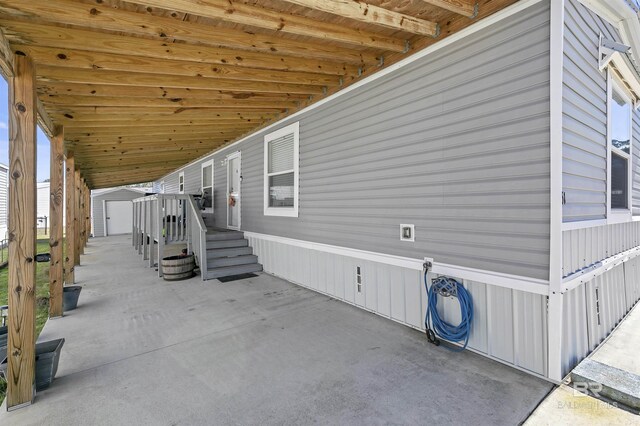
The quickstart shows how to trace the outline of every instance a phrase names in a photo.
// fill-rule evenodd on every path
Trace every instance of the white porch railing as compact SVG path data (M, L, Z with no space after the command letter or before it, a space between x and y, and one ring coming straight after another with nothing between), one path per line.
M206 277L207 266L206 243L206 237L207 229L201 213L193 196L185 194L158 194L133 200L133 210L132 243L138 254L142 255L144 260L148 260L149 267L153 267L158 263L158 275L162 276L161 260L164 256L165 245L187 243L187 252L195 254L196 264L200 267L202 280Z

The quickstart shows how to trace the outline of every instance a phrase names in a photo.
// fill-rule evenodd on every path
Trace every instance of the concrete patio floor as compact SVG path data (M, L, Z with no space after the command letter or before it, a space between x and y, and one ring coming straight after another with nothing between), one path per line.
M8 413L4 406L0 412L0 425L28 425L147 424L160 425L199 424L501 424L514 425L523 422L552 388L552 384L470 352L454 353L428 343L422 333L269 275L223 284L216 280L202 282L199 277L179 282L165 282L134 253L129 236L92 239L75 276L83 288L78 309L47 323L39 340L65 337L57 378L49 389L38 394L32 406Z

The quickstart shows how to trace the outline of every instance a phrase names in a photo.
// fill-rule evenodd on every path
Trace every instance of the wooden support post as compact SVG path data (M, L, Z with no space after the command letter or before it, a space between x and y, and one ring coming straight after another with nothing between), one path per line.
M78 255L84 255L84 251L85 243L84 245L86 231L85 226L85 200L84 181L80 176L78 184L79 198L79 213L78 217L79 223Z
M80 171L76 169L74 176L74 206L75 210L74 219L74 265L79 266L80 264L80 243L79 245L80 237L80 222L79 218L81 214L81 208L79 188L80 184Z
M68 285L75 283L75 216L75 163L74 152L68 151L66 157L66 176L65 189L66 211L65 247L66 248L65 263L65 273L66 271L65 281Z
M91 217L92 213L91 204L91 191L85 182L85 204L86 208L85 212L86 216L85 235L85 246L89 245L88 244L89 238L91 234Z
M50 210L49 214L50 226L50 252L49 291L50 295L49 312L49 317L59 317L63 315L63 284L64 280L63 275L63 212L64 196L63 179L64 167L63 163L64 159L63 145L64 135L62 127L55 128L56 134L50 139Z
M26 56L14 55L14 77L9 79L9 260L8 293L9 318L8 323L8 373L6 378L8 383L7 408L12 409L31 404L35 394L35 339L36 299L35 279L36 265L34 260L36 252L36 129L37 106L35 87L35 70L32 60Z

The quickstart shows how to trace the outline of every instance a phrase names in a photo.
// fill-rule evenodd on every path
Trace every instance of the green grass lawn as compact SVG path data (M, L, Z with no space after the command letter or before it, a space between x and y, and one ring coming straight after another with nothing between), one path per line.
M49 262L36 263L36 338L40 333L48 318L49 302ZM0 270L0 305L6 305L8 297L8 266ZM48 239L39 239L37 242L37 253L47 253L50 251ZM6 388L6 382L0 378L0 405L4 399Z

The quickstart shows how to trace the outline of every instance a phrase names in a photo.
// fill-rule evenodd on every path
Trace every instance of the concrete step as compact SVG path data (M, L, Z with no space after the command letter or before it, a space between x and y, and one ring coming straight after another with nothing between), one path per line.
M208 269L207 274L207 278L211 279L233 275L236 275L246 273L258 272L262 271L262 264L253 263L253 264L238 265L232 266L220 267L216 268Z
M630 372L626 371L586 358L571 372L572 383L576 389L584 390L595 391L598 395L623 404L636 410L640 410L640 376Z
M247 247L249 242L245 239L234 239L231 240L207 241L207 249L231 248L232 247Z
M220 249L207 249L207 258L209 262L213 259L229 257L246 255L250 255L254 252L251 247L245 246L247 247L218 248Z
M258 258L254 255L240 255L242 256L225 257L212 259L207 261L207 267L210 269L221 267L237 265L242 265L247 264L258 263Z
M207 241L216 241L227 240L244 239L244 234L240 231L209 231L207 234Z

